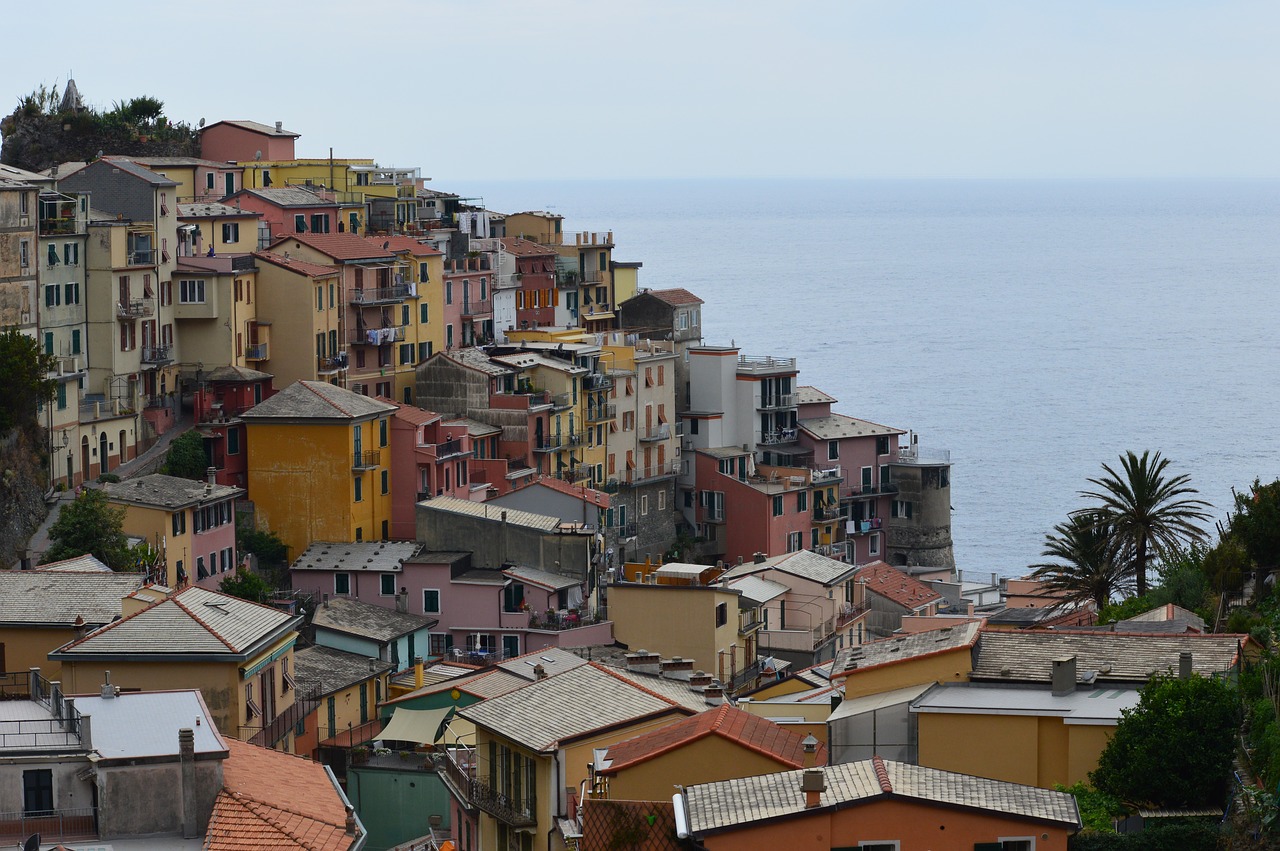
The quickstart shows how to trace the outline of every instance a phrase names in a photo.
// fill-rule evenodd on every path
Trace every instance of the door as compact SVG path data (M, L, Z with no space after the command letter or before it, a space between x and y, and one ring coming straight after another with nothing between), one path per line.
M99 447L100 475L109 471L109 458L108 454L109 446L107 435L105 431L100 434Z
M81 469L83 477L88 479L90 471L90 446L88 436L83 436L81 446Z
M362 725L369 721L368 708L368 683L362 683L359 688L359 699L360 721Z
M502 635L503 654L505 658L514 658L520 655L519 639L519 635Z
M234 186L234 173L228 173L224 175L225 183L225 195L228 196L232 195L235 191Z

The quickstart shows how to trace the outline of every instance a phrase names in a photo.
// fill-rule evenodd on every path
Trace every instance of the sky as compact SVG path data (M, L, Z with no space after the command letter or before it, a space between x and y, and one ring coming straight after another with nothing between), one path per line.
M163 1L61 2L54 36L7 40L0 75L12 99L73 73L82 94L95 107L144 93L164 100L169 117L192 122L237 118L282 123L299 134L298 156L374 157L382 166L417 166L436 181L585 178L949 178L1280 177L1280 3L1176 0L641 0L311 0L305 3L223 0L202 14Z

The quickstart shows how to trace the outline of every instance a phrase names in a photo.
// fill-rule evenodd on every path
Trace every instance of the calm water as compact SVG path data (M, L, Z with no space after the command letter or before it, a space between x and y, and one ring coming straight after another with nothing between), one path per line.
M738 344L748 353L798 356L802 381L837 396L844 413L919 432L921 445L953 452L953 531L958 567L1017 576L1038 559L1044 534L1082 503L1076 492L1123 450L1160 449L1223 514L1233 487L1280 476L1280 438L1275 427L1280 359L1275 342L1280 311L1280 182L834 181L473 183L438 188L480 195L493 210L550 209L566 216L566 230L615 230L615 259L643 261L642 286L684 286L704 298L706 341Z

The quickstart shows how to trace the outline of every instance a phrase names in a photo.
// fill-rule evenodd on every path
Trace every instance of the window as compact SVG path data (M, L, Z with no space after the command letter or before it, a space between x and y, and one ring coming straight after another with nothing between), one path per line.
M666 491L663 490L658 491L657 507L658 511L665 511L666 507Z
M431 348L432 344L429 342L421 342L417 344L417 357L418 361L424 361L431 357Z
M67 406L66 382L58 382L56 393L57 409L60 410L65 410Z
M854 847L859 851L899 851L900 846L898 841L865 841Z
M885 435L881 435L876 438L877 455L885 455L889 454L889 436Z
M227 439L226 450L228 455L236 455L240 453L239 428L232 427L227 430Z
M413 343L408 343L399 345L400 359L400 365L412 364L414 360L415 346Z
M727 608L727 603L717 603L715 612L716 618L716 626L718 627L726 625L728 621Z
M239 223L222 223L222 242L225 244L235 243L239 241Z
M394 596L396 593L396 575L392 573L384 573L380 575L380 594L383 596Z
M71 266L78 265L79 257L79 247L78 243L66 243L64 246L63 256L65 264Z
M323 286L316 287L316 307L317 311L323 311L324 307L324 290Z
M361 502L363 498L362 489L363 491L363 474L356 476L354 480L354 502Z
M880 551L880 537L879 533L875 533L869 536L869 555L879 555Z
M423 589L423 610L424 614L438 614L440 611L440 592L436 589Z
M54 808L52 769L45 768L23 770L24 814L31 815L46 813L50 813Z
M453 304L453 281L445 281L445 304Z
M869 491L872 487L872 468L868 466L861 468L861 487L863 491Z
M245 710L246 719L251 719L261 716L261 710L255 701L253 695L253 682L245 683Z
M783 498L780 494L772 498L772 514L774 517L783 515Z
M454 346L454 328L452 324L446 325L446 347L450 349Z
M80 303L80 284L76 282L64 284L64 303L68 305L75 305Z
M197 579L204 579L208 577L209 573L205 565L205 560L203 556L199 556L196 561L197 573Z
M687 421L689 424L689 434L699 434L699 420L695 418L691 418Z
M351 577L349 573L343 572L334 573L334 593L340 595L347 595L351 593Z
M330 233L330 220L328 214L311 214L311 231L314 233Z
M383 447L387 446L388 438L388 419L384 418L379 420L379 446Z
M20 253L19 251L20 261L20 266L24 268L30 266L30 255L29 240L23 239L19 241Z
M45 286L45 299L46 307L60 306L61 302L62 290L60 286L55 284Z
M647 515L649 510L648 495L641 495L640 500L640 513L643 517Z
M59 256L57 246L50 242L48 245L47 264L50 268L59 264Z
M179 285L179 304L205 304L205 280L180 280Z
M679 311L676 315L676 330L686 330L688 322L687 311Z
M381 493L384 495L388 494L389 490L389 470L381 470Z
M801 491L797 493L797 512L802 513L808 510L808 497L809 495L807 491Z
M788 533L787 544L787 552L795 552L801 550L803 547L801 532L797 531Z
M429 324L429 306L427 302L424 301L419 303L419 320L420 324Z
M828 441L828 460L838 460L840 456L840 452L839 441L835 440Z
M185 509L174 513L171 518L171 522L172 532L174 536L185 534L186 530L186 514Z
M303 233L307 232L306 216L303 214L295 214L295 232Z
M211 171L206 173L206 190L214 190L215 186L215 173Z
M911 519L913 516L913 502L904 500L894 500L891 507L891 516L894 518L902 518Z

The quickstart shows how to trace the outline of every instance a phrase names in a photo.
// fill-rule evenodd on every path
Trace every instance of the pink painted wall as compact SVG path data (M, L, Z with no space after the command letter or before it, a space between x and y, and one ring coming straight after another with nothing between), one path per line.
M262 151L261 160L289 160L295 158L295 138L288 136L270 136L228 124L217 123L204 129L200 136L201 156L205 159L217 161L250 161L255 159L256 152Z
M393 416L391 420L391 492L392 502L390 535L393 540L414 540L416 533L416 507L419 491L436 496L446 495L464 499L470 498L470 459L464 455L440 460L440 444L455 440L461 452L472 452L472 442L465 426L447 426L440 422L418 426Z
M262 220L268 223L272 239L296 233L295 215L305 215L309 228L312 214L327 214L330 219L330 232L338 233L339 211L335 204L283 208L247 192L237 196L233 202L241 209L262 214Z
M235 522L220 525L192 535L192 552L186 566L190 578L193 584L216 591L222 579L234 575L239 554L235 551ZM224 573L217 570L219 552L228 547L232 548L232 557L230 569ZM206 565L213 564L215 568L209 577L202 580L197 578L196 561L197 557L204 557ZM235 517L233 504L232 516Z
M723 543L718 537L715 549L722 551L725 561L734 561L740 556L749 561L756 552L765 552L769 557L786 553L789 533L800 532L802 547L808 547L812 505L803 512L797 511L797 489L783 493L783 513L775 517L772 511L773 497L718 471L717 459L702 453L696 453L696 478L699 490L723 491L726 522L717 529L717 534L724 533ZM699 508L699 516L703 518L705 509Z

